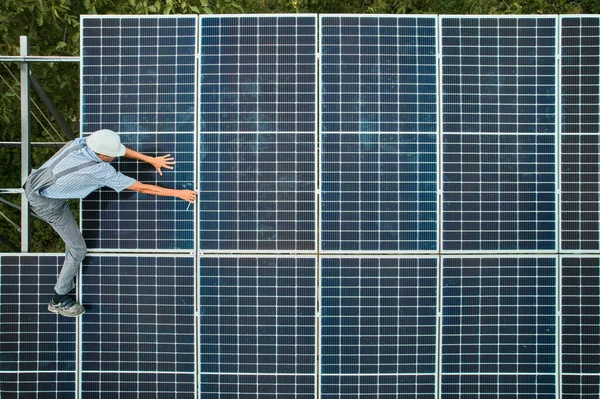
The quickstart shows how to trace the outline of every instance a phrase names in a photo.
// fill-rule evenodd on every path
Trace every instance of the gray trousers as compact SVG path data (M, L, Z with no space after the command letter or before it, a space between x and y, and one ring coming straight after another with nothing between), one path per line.
M61 295L67 295L75 286L73 280L77 273L80 265L87 253L87 248L83 237L71 212L66 200L62 199L55 199L43 197L36 192L32 192L28 197L31 208L39 217L51 225L60 236L65 243L66 249L64 263L60 272L55 288L55 292Z

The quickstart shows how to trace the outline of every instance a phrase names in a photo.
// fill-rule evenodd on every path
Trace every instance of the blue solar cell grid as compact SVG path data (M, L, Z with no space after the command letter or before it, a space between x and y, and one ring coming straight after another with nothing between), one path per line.
M599 142L600 125L599 112L600 72L600 18L594 16L568 17L560 17L561 27L561 71L561 238L561 249L566 250L599 251L600 247L599 225L600 217L598 202Z
M556 47L557 17L462 17L441 17L442 85L442 128L444 133L556 133Z
M350 16L330 16L321 16L321 105L321 124L323 132L433 132L437 131L436 46L436 17Z
M579 257L563 256L561 260L561 313L562 393L581 397L590 397L597 396L599 392L600 366L600 259L596 257Z
M537 398L556 393L557 335L557 257L533 258L485 258L444 258L442 268L442 310L441 349L442 397L472 393L509 393L529 394ZM513 385L503 389L503 384L511 381Z
M161 177L149 164L124 159L118 162L117 169L141 182L179 189L194 189L195 157L195 107L197 18L193 16L134 17L86 16L81 20L81 63L82 131L84 135L99 129L111 129L121 134L122 140L127 147L151 156L172 155L177 163L174 171L165 171ZM91 194L82 204L82 228L90 249L159 250L181 250L194 248L194 222L193 211L187 210L186 202L170 197L158 197L128 192L117 194L108 188Z
M82 320L81 388L83 396L92 395L96 392L112 392L117 395L138 395L147 397L175 393L184 397L193 397L195 390L195 318L194 257L110 256L92 256L85 260L85 272L82 278L83 288L82 301L87 307L85 316Z
M556 249L556 148L554 135L443 134L443 198L442 249L449 251L485 251L508 250L531 251Z
M200 389L201 395L209 397L218 393L245 393L252 397L265 397L278 393L295 393L297 398L313 398L316 391L315 371L316 359L316 258L271 258L200 257L199 264L200 337L199 349L200 357L199 371L201 376Z
M367 251L433 251L437 249L437 159L436 30L435 17L322 16L321 21L321 193L321 247L327 251L360 250Z
M72 319L60 320L47 310L59 268L63 260L63 256L37 256L1 255L0 260L0 396L8 398L12 397L75 398L76 344L75 323Z
M600 247L600 204L600 183L597 178L600 171L600 137L596 134L562 134L561 139L561 236L561 250L599 251Z
M556 203L556 136L556 32L556 17L520 17L514 18L492 17L441 17L442 163L443 196L442 249L446 251L524 251L555 250L557 246Z
M598 99L600 87L600 18L596 16L560 16L561 34L560 52L561 56L561 130L562 134L600 134L600 107Z
M326 258L321 259L321 391L324 397L338 397L342 395L357 395L381 393L388 397L407 395L414 397L434 397L435 387L437 328L437 258Z
M201 132L314 132L316 127L316 15L280 16L258 16L225 16L219 17L205 16L200 18L200 68L199 107Z
M201 17L200 22L200 58L199 103L200 153L199 244L202 250L250 251L255 250L280 251L306 251L315 249L316 197L316 17L312 15L287 16Z

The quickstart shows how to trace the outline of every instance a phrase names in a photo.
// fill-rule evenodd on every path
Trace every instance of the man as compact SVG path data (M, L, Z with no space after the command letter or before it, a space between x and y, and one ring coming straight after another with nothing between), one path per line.
M73 280L87 252L86 244L67 203L68 198L83 198L100 187L107 186L118 192L127 189L157 196L172 196L191 202L196 201L196 192L189 190L176 190L142 183L115 170L109 163L120 156L147 162L153 166L162 176L162 168L173 169L174 159L168 155L157 157L150 157L122 146L119 135L110 130L105 129L94 132L86 138L80 138L68 143L39 169L32 171L24 187L31 208L40 218L49 223L65 242L66 250L65 259L54 290L54 296L48 306L48 311L70 317L75 317L84 313L86 309L68 294L75 286Z

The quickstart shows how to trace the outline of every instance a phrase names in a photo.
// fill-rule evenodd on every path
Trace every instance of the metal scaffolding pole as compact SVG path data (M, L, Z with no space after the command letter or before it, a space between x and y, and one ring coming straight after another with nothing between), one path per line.
M30 169L30 114L29 91L29 66L27 61L20 62L21 104L21 185L25 183L28 177ZM21 194L21 251L25 253L29 251L29 205L24 191ZM20 56L24 57L28 56L29 49L27 36L20 36Z

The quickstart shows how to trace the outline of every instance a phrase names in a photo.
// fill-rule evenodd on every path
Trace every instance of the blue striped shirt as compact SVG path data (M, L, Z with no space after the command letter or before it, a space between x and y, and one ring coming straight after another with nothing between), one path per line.
M115 168L108 163L103 161L91 150L85 145L86 137L74 140L71 145L84 144L83 148L71 152L54 167L53 172L55 175L68 168L86 163L90 161L97 161L97 164L73 172L61 177L52 185L40 191L40 193L43 197L64 199L73 198L84 198L92 192L102 187L107 186L119 192L129 187L137 181L116 171ZM49 160L40 167L43 168L51 166L54 160Z

